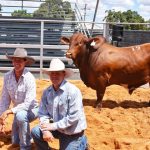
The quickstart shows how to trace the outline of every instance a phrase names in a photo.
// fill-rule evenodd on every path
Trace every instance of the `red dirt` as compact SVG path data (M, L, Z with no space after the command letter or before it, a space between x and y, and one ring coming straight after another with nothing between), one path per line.
M148 103L150 99L150 89L146 89L140 88L134 91L132 95L129 95L127 90L121 86L113 85L107 88L103 100L103 106L102 110L96 110L93 106L96 100L96 96L95 91L85 86L82 81L71 80L70 82L74 83L78 87L79 87L83 95L83 100L85 112L87 119L88 127L85 133L87 135L90 147L90 150L131 150L150 150L150 107L148 107ZM0 149L5 150L10 149L11 141L10 132L11 134L11 130L12 114L7 120L6 135L0 135ZM37 98L39 101L42 93L42 91L51 84L48 80L37 80ZM54 149L58 150L58 141L53 141L55 142L50 144ZM38 122L38 118L37 120L31 123L31 127L35 126ZM2 89L2 78L0 81L0 89ZM17 150L17 148L12 149Z

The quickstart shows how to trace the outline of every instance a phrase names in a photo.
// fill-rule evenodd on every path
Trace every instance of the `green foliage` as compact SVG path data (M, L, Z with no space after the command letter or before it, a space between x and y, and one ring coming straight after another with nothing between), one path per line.
M33 13L33 17L44 18L59 19L71 18L74 19L75 15L73 11L71 9L71 4L68 2L62 2L62 0L46 0L46 2L41 4L38 10L37 10Z
M40 5L39 9L34 12L33 14L28 14L26 10L15 10L12 14L11 12L11 16L16 17L26 17L31 18L29 17L40 18L44 18L57 19L61 19L72 18L73 21L75 17L74 11L72 11L71 6L72 5L68 2L62 2L62 0L46 0L45 2Z
M107 12L107 17L106 15L104 19L106 22L110 22L125 23L142 23L146 22L144 20L136 11L128 10L126 12L122 12L120 11L116 12L115 10L109 10L105 11ZM124 26L126 30L127 29L137 30L141 29L144 30L145 28L145 26L143 25L136 25L134 24L130 25L131 24L127 25Z
M15 10L12 14L11 12L11 16L16 17L25 17L23 18L28 17L30 17L28 18L32 17L32 15L27 13L27 11L25 10Z

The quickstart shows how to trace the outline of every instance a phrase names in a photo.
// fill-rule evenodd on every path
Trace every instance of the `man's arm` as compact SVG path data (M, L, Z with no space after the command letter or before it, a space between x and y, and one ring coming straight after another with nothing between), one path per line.
M45 123L49 123L50 115L46 107L47 97L47 90L44 90L43 94L42 95L41 101L40 102L38 115L40 120L40 123L47 122Z
M0 123L3 124L4 124L5 119L7 118L9 114L13 114L13 113L11 109L6 110L5 113L4 111L0 117Z
M9 108L11 100L7 89L6 86L6 80L7 82L6 76L4 76L3 85L1 96L0 103L0 132L4 132L5 128L5 120L8 116L8 115L12 113L13 112L9 109L10 110L6 110Z
M3 113L4 112L9 108L11 100L9 94L7 87L6 89L6 85L7 79L5 75L4 77L3 86L1 95L0 104L0 118Z

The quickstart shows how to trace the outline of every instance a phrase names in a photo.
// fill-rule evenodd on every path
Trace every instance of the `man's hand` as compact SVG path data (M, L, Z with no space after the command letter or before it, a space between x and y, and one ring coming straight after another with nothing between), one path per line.
M7 110L4 112L3 113L0 117L0 123L4 124L4 122L8 116L8 115L13 113L11 109Z
M4 133L5 131L5 123L3 119L4 118L0 118L0 133Z
M0 133L5 133L5 124L0 124Z
M41 130L44 131L51 131L52 129L52 123L41 123L40 126Z
M49 142L53 142L54 137L53 136L51 132L49 131L43 131L42 134L43 132L43 137L44 141Z
M4 133L5 131L5 121L8 116L8 115L13 113L11 109L8 109L10 110L6 110L5 113L4 111L0 117L0 133Z
M1 116L0 118L0 124L3 124L4 122L3 118Z

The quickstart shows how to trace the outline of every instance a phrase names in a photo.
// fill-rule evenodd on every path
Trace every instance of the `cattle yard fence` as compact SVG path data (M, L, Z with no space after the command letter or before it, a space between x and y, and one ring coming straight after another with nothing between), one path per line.
M5 55L7 51L8 54L13 54L15 48L20 47L25 48L30 56L34 57L35 61L36 60L35 64L31 67L29 67L30 70L34 72L40 72L40 78L42 78L42 73L41 69L44 68L49 67L49 62L50 64L51 59L56 57L61 59L69 69L69 67L76 69L71 60L70 60L65 57L65 54L68 48L68 46L60 43L60 39L63 35L64 36L70 37L73 33L78 32L83 32L79 29L78 24L80 24L84 23L79 21L57 20L35 19L24 19L4 18L0 18L0 66L1 64L0 71L4 72L8 70L12 67L11 63L7 59ZM86 22L86 23L91 24L90 22Z
M106 37L107 41L111 43L112 41L112 32L113 30L112 25L114 25L117 23L103 23L79 21L59 20L34 19L26 19L4 18L0 18L0 71L3 72L10 70L12 66L8 59L6 57L4 53L13 54L15 48L19 47L26 48L29 55L35 58L36 62L33 66L28 68L33 72L40 72L40 79L43 75L41 69L49 67L51 59L56 57L61 59L65 64L67 68L72 68L76 71L76 68L71 60L66 58L65 54L68 48L68 46L60 43L61 36L65 36L69 37L76 32L81 32L85 35L84 31L88 34L92 32L90 30L93 23L95 24L92 33L92 37L99 35ZM118 46L126 46L134 44L138 44L148 42L150 42L150 24L141 24L145 25L147 30L141 31L140 29L137 33L137 30L123 30L122 38L119 42ZM80 27L82 23L82 27L86 26L86 30L82 31ZM118 30L114 32L120 33L122 31ZM126 24L121 24L124 25ZM88 27L88 32L87 30Z

